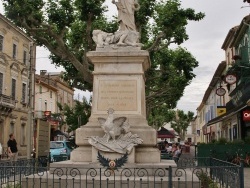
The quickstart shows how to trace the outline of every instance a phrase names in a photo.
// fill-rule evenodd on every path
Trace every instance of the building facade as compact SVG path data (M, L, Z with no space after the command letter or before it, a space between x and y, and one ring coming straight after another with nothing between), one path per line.
M213 140L217 140L220 138L225 138L229 141L242 140L250 136L250 96L250 63L249 59L250 53L250 16L245 16L239 26L233 27L228 33L221 48L225 51L225 59L223 67L220 68L221 63L217 69L211 82L204 96L201 104L197 109L198 117L205 119L202 123L200 122L199 127L203 138L200 142L209 142ZM211 106L215 107L217 113L213 114ZM210 106L211 110L210 111L208 105Z
M35 63L35 51L36 47L33 40L26 35L23 31L19 29L1 14L0 15L0 141L6 150L7 146L7 142L9 138L9 134L13 133L17 142L20 155L26 155L27 148L30 144L30 129L32 126L32 109L33 101L31 100L33 97L33 91Z
M69 86L62 78L62 72L60 73L56 72L58 73L49 72L51 73L47 73L47 75L56 82L58 91L57 96L57 102L60 103L63 107L66 103L70 108L73 108L74 101L73 96L74 98L74 89ZM68 130L68 125L66 124L64 124L60 126L60 130L63 132L67 132ZM59 113L60 113L60 110L58 106L56 106L56 112ZM66 119L65 118L63 114L61 114L61 115L62 120Z
M55 136L53 133L58 130L62 132L62 134L68 134L68 127L63 121L65 117L60 111L59 107L57 105L59 102L63 107L66 103L71 109L73 106L73 100L74 90L65 82L61 78L61 73L50 73L45 70L41 70L40 75L36 75L35 94L35 119L47 119L51 130L51 140L58 139L61 138L54 138ZM57 117L53 116L53 114L57 114Z

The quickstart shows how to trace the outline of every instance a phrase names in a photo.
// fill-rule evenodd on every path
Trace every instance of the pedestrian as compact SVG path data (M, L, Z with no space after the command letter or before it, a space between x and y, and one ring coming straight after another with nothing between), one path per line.
M182 152L180 146L181 145L178 145L176 150L175 150L173 154L173 158L176 164L178 163L180 157Z
M13 161L16 162L17 160L18 154L17 143L14 137L13 133L12 132L9 136L9 139L7 143L8 149L8 156L10 157L10 161L13 162Z
M172 148L167 142L165 145L165 149L167 153L171 153L172 149Z

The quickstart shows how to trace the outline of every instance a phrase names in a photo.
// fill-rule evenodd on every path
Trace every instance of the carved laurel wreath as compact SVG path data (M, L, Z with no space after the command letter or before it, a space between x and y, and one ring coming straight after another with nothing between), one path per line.
M113 160L106 158L102 155L101 155L99 151L98 150L98 154L97 159L103 167L107 168L109 170L113 170L111 171L118 170L118 169L116 168L121 167L127 162L128 157L128 153L125 154L121 157L117 159Z

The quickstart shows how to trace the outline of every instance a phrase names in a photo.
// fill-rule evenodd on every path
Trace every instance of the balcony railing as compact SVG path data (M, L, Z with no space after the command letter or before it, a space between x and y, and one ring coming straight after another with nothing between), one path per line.
M16 100L12 99L12 97L1 94L0 95L0 107L5 107L13 109L15 108L15 101Z

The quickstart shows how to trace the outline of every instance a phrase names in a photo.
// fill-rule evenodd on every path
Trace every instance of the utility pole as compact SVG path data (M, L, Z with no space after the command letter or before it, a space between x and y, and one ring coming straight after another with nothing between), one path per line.
M35 68L36 56L35 58L36 47L34 43L30 43L30 49L29 74L29 79L28 96L28 100L29 98L28 105L28 117L27 136L27 159L30 159L31 157L31 152L33 148L33 140L34 134L33 130L34 124L34 93L35 75Z

